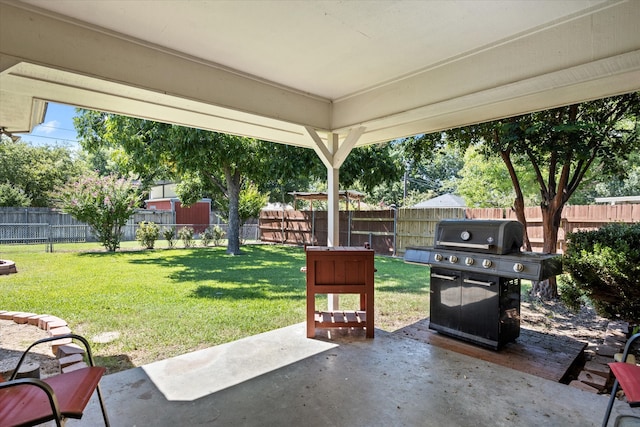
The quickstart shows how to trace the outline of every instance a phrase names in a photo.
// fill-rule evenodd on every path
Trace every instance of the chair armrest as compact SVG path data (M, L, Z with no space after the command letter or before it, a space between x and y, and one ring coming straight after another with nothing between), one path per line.
M53 337L49 337L40 339L31 344L23 353L17 364L17 365L10 378L9 381L15 380L19 370L29 351L36 346L43 343L55 341L68 338L75 339L83 343L85 348L89 363L90 366L95 366L92 355L90 346L87 340L83 337L79 335L71 333Z

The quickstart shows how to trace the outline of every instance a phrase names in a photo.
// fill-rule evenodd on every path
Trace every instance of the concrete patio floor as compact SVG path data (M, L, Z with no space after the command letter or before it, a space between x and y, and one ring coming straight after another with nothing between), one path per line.
M607 398L380 330L376 330L376 339L366 339L359 331L312 339L306 339L305 325L302 323L106 376L101 380L111 426L273 426L277 425L340 426L600 426L607 402ZM95 395L82 420L69 420L67 426L103 426ZM611 418L611 425L618 411L628 412L623 403L617 403Z

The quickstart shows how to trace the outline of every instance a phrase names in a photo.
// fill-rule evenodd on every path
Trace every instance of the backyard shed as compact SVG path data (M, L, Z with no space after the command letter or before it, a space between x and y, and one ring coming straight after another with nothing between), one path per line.
M211 199L203 199L190 206L183 206L181 202L178 198L160 198L158 199L150 199L145 201L145 206L147 210L158 211L170 211L173 215L173 223L178 226L192 226L197 234L203 231L210 226Z

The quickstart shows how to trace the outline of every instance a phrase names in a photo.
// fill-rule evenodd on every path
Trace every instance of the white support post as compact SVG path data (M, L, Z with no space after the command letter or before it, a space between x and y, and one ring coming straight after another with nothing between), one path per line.
M327 167L327 185L328 199L327 203L328 217L328 222L327 245L331 247L339 246L339 167ZM339 310L339 294L327 294L328 311ZM338 135L331 132L328 136L328 145L331 152L336 154L338 147Z
M328 201L327 205L328 213L328 240L327 245L330 247L339 246L339 167L327 167L327 183ZM328 142L329 148L332 153L336 153L338 146L338 135L332 133L328 135Z
M351 130L341 144L337 133L327 132L327 142L325 143L315 130L310 127L306 127L307 132L314 142L314 149L327 168L328 202L328 229L327 246L332 247L339 246L339 171L340 167L364 131L365 127L359 127ZM337 294L330 294L328 297L328 310L330 311L339 309L339 300Z

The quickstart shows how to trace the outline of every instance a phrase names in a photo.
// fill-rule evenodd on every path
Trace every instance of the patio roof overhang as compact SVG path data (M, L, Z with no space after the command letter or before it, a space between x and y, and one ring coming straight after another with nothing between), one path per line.
M444 1L314 2L250 1L174 2L118 1L80 2L69 0L1 1L0 8L0 125L10 132L29 132L42 118L44 102L50 101L313 148L315 144L306 128L315 129L324 141L328 132L338 134L341 140L353 129L364 128L354 147L637 90L640 86L640 1L490 1L486 2Z
M443 1L254 1L150 2L142 0L78 2L74 0L0 0L0 127L11 133L30 132L43 118L47 102L55 102L170 123L245 136L314 149L328 168L329 193L335 195L329 205L337 209L338 169L353 147L396 139L624 93L640 89L640 2L635 0Z

